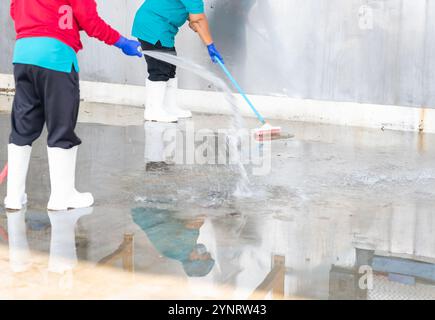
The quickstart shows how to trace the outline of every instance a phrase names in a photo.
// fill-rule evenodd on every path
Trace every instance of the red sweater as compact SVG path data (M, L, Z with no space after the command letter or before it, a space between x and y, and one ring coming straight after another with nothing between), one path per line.
M11 0L10 14L15 23L15 27L18 39L30 37L50 37L58 39L71 47L77 52L83 48L80 38L79 31L84 30L91 37L97 38L109 45L115 44L119 40L120 35L117 31L113 29L98 16L96 0Z

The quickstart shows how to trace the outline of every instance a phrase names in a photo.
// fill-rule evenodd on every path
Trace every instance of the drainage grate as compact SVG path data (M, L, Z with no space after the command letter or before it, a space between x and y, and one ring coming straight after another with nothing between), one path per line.
M414 285L408 285L390 281L386 276L375 275L373 281L373 289L368 291L367 299L370 300L435 300L435 285L430 285L418 283Z

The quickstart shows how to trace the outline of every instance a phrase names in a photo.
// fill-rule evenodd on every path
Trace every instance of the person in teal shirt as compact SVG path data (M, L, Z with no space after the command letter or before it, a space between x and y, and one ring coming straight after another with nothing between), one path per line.
M199 231L204 223L204 218L200 217L185 219L176 218L176 212L168 210L155 208L145 208L139 207L132 210L133 221L143 230L157 251L162 255L170 259L178 261L181 263L185 272L188 277L203 277L209 274L215 265L215 261L204 244L198 243Z
M204 11L204 0L146 0L136 13L132 30L132 35L137 38L141 44L143 50L156 50L176 55L175 38L180 28L188 21L190 28L198 34L208 49L209 54L214 64L219 60L223 63L223 58L214 45L207 18ZM146 84L147 90L147 101L144 117L146 121L167 122L177 122L179 118L188 118L192 116L191 112L180 108L177 103L176 94L178 87L178 81L176 77L176 67L170 64L145 55L148 67L149 77Z

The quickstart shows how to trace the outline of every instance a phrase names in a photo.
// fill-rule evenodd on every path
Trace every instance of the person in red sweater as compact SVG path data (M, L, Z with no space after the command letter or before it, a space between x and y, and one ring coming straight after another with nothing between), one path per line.
M90 193L79 193L75 188L75 175L77 151L81 141L75 133L80 101L77 53L83 47L80 38L80 31L84 30L89 36L119 48L127 55L143 57L139 50L140 43L123 37L99 17L95 0L11 0L10 14L14 22L17 36L13 58L16 93L14 99L11 120L12 127L8 147L8 160L9 170L8 174L7 195L4 202L8 210L21 210L27 202L25 186L33 142L39 137L45 124L48 132L47 145L51 187L51 195L47 206L49 210L63 210L93 206L94 198Z

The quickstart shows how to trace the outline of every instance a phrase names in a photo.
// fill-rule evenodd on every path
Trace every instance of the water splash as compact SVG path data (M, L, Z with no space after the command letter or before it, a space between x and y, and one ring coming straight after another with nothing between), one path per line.
M191 72L208 81L214 84L216 88L224 93L225 99L232 108L232 132L228 138L228 145L232 154L236 155L237 168L240 176L234 195L236 197L249 197L253 195L249 187L249 178L245 168L241 160L241 156L238 147L238 142L240 138L239 134L241 129L245 127L243 119L241 115L235 98L232 92L226 83L214 73L203 66L184 58L179 57L175 55L156 51L143 51L144 54L151 57L171 64Z

